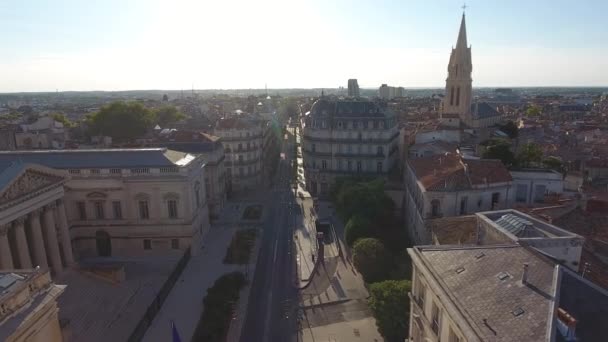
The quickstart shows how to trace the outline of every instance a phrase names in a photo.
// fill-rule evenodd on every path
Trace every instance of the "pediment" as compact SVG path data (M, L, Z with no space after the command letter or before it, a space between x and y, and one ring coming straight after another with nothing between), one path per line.
M91 192L86 195L87 198L106 198L107 196L108 195L102 192L94 191L95 192Z
M66 178L55 174L47 173L43 171L28 167L25 167L24 171L16 175L14 179L0 192L0 204L5 204L44 189L49 188L62 183Z

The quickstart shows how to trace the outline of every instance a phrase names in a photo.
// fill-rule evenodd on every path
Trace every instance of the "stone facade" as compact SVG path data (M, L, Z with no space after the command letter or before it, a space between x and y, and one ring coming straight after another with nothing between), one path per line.
M262 181L263 150L264 142L264 125L257 120L243 117L232 117L219 120L214 130L214 135L220 137L224 148L226 159L225 158L227 192L238 191L258 188Z
M2 194L3 202L14 197L15 188L28 193L4 204L8 207L0 213L0 224L10 228L6 239L14 248L13 256L23 254L17 261L18 267L25 268L36 265L49 266L56 274L70 264L76 258L103 256L129 256L155 254L162 254L171 249L185 250L191 245L200 246L203 235L209 230L209 216L205 182L204 162L203 158L164 149L133 149L129 150L91 150L37 151L17 153L0 153L0 161L18 158L52 166L60 171L37 165L28 165L22 175L16 175ZM30 191L45 183L33 176L43 171L48 178L56 179L52 188L43 187L41 191ZM19 231L27 228L26 241L33 259L28 263ZM2 258L2 266L10 266L9 253ZM200 249L194 247L193 254ZM10 167L2 173L10 172Z
M325 196L337 177L364 175L376 177L386 177L388 173L396 164L398 157L398 141L399 133L394 114L387 109L383 104L364 100L340 100L323 97L313 104L310 113L306 116L303 131L303 152L305 177L308 190L313 196Z
M58 317L57 298L63 293L65 286L56 285L52 283L49 271L44 269L23 271L15 272L0 272L0 278L2 294L0 301L0 340L7 342L60 342L64 341Z

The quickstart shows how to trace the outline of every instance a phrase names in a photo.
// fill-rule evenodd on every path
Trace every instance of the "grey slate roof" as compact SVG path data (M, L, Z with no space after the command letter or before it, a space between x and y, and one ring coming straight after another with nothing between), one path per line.
M495 116L499 116L500 114L497 110L486 102L476 102L471 104L471 114L472 112L474 118L482 119Z
M152 167L170 167L187 165L193 157L187 153L170 150L163 148L145 148L143 149L101 149L79 150L50 150L16 151L0 152L0 170L6 171L16 163L27 163L38 164L57 169L98 168L129 168Z
M475 333L486 341L543 341L547 339L547 335L553 292L553 281L554 265L546 259L539 257L523 247L516 245L496 246L473 247L451 246L416 247L422 255L429 268L449 297L461 311ZM529 264L528 285L522 285L521 280L524 262ZM519 316L515 316L512 311L522 308L525 312ZM501 281L498 276L502 271L509 276ZM464 271L460 273L455 272L459 267L464 267ZM476 258L482 252L484 256Z
M318 118L332 116L338 118L338 117L359 118L380 118L392 116L392 112L389 111L388 108L380 103L367 100L357 100L347 99L349 100L326 98L319 98L312 106L310 111L313 117Z
M4 164L0 164L0 189L2 189L24 170L26 166L22 162L17 161Z

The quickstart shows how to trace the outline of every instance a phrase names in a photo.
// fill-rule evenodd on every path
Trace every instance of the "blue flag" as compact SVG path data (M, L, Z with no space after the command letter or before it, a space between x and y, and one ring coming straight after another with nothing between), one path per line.
M172 321L171 320L172 334L172 342L181 342L181 339L177 330L175 323Z

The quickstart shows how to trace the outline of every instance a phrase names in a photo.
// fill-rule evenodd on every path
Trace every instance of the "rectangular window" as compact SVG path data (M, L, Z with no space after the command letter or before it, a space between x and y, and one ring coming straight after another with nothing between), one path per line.
M144 250L150 250L151 248L151 240L149 239L144 239L143 242L143 246Z
M112 202L113 214L115 219L122 219L122 211L121 202L119 201L114 201Z
M347 165L347 167L348 171L352 171L352 161L348 160Z
M149 219L149 212L148 201L142 200L143 201L139 201L139 210L140 218L143 219Z
M174 219L176 219L178 216L177 200L168 200L167 203L168 210L168 214L169 218Z
M96 219L104 219L104 202L102 201L95 201L94 203L95 213Z
M439 309L437 305L433 302L432 306L431 319L431 326L433 331L437 336L439 333Z
M327 162L326 160L322 160L322 169L327 169Z
M239 167L239 176L244 176L244 169L243 167Z
M534 199L536 203L540 203L544 202L544 199L546 191L546 185L541 185L536 185L535 188L535 194Z
M316 144L312 144L312 152L316 152Z
M341 159L338 159L338 170L342 170L343 167L343 163Z
M80 201L76 203L77 206L77 210L79 215L79 219L81 220L85 220L87 219L86 210L86 206L85 202Z
M383 163L381 162L377 162L377 173L382 173L383 171Z
M362 165L361 161L357 161L357 171L358 173L362 172Z
M171 239L171 248L174 249L179 249L179 239Z
M460 203L460 215L465 215L467 212L468 197L464 196L466 197L462 197Z
M516 202L520 202L520 203L524 202L524 204L527 200L527 198L528 186L525 184L517 184L516 187Z
M492 193L492 200L491 205L492 203L492 209L494 210L498 208L498 206L500 199L500 193L496 192L497 193Z

